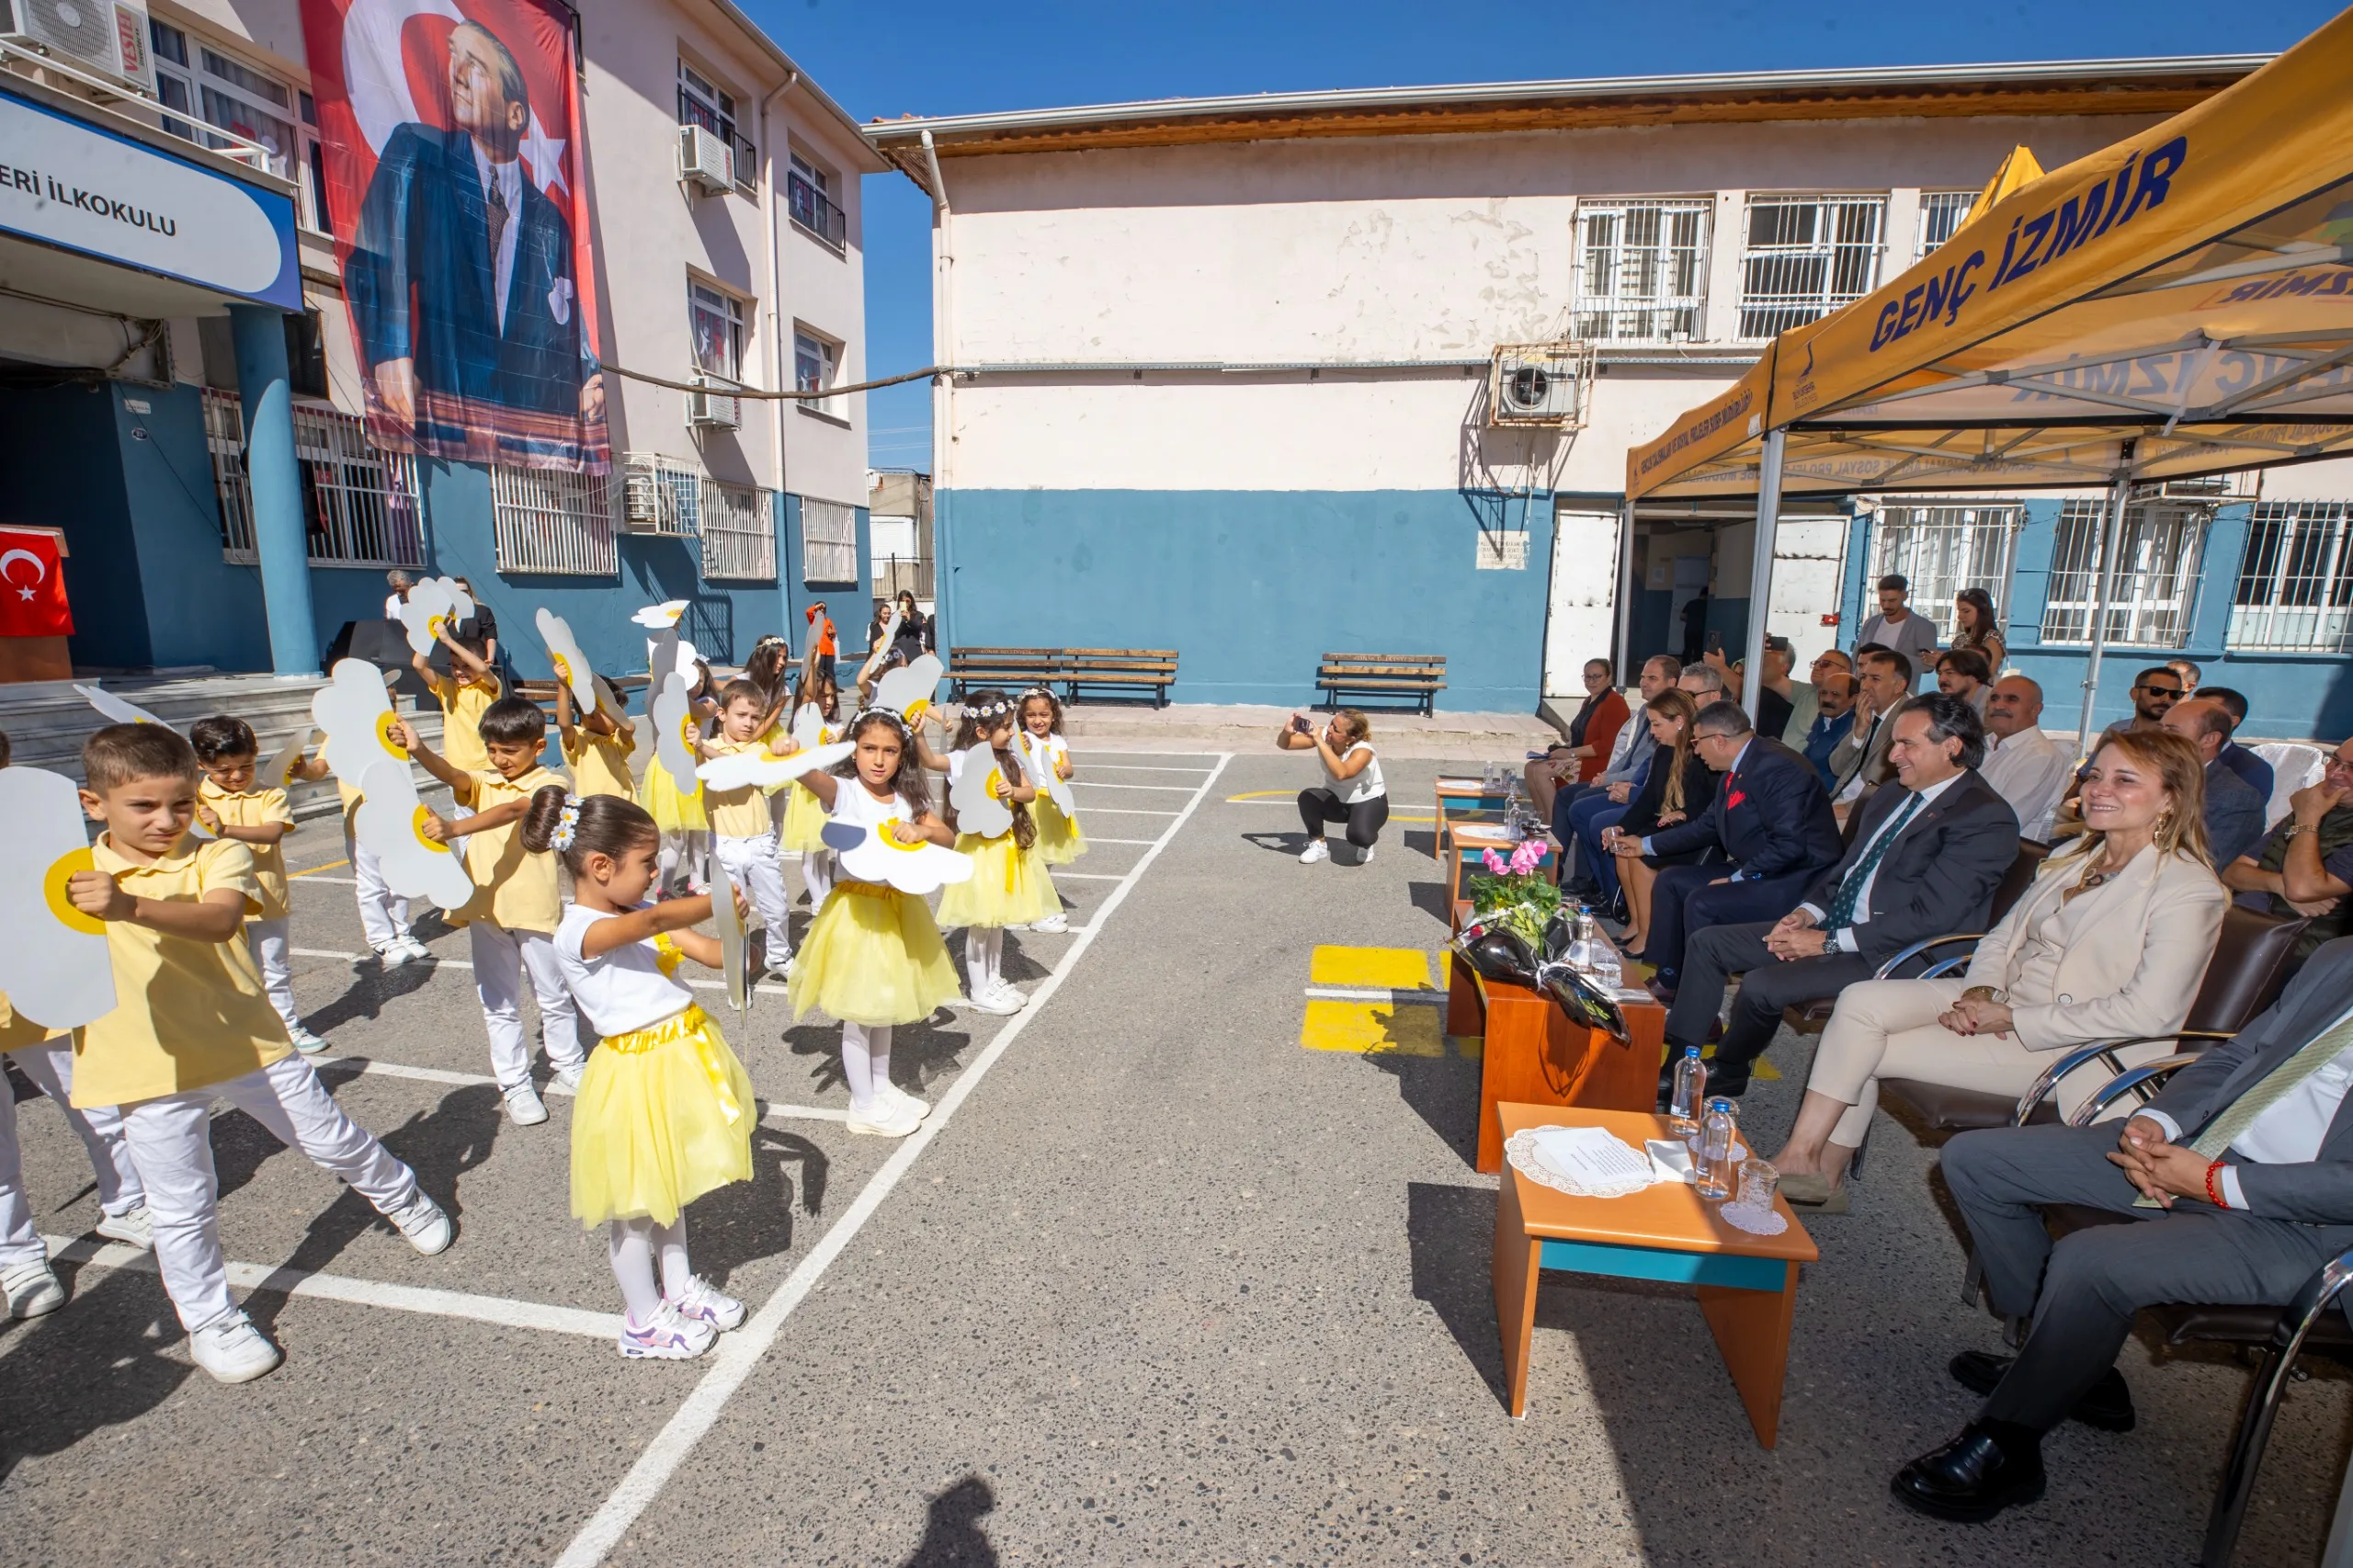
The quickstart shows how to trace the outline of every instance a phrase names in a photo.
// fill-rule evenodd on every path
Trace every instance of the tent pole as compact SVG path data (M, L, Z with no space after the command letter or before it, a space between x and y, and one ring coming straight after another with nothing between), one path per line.
M2128 499L2134 443L2129 439L2122 444L2120 465L2104 516L2097 567L2097 572L2090 651L2082 687L2084 695L2079 722L2079 751L2087 760L2093 744L2094 710L2105 648L2110 585L2120 530L2121 517Z
M1743 703L1753 724L1756 723L1764 685L1763 658L1780 499L1786 430L1777 427L1767 431L1763 438L1753 551Z
M1633 556L1635 514L1635 500L1630 495L1621 503L1615 632L1611 664L1619 684L1631 686L1636 683L1638 673L1624 666L1631 658L1631 603L1635 585Z

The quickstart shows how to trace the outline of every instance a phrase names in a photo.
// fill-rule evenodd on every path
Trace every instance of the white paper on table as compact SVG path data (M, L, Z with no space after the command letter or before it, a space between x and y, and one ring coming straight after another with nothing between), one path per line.
M1600 1189L1631 1184L1647 1184L1654 1177L1649 1158L1605 1129L1597 1127L1540 1129L1533 1135L1538 1157L1558 1174L1578 1184Z
M1697 1184L1698 1174L1690 1147L1681 1140L1647 1140L1644 1146L1652 1166L1654 1183Z

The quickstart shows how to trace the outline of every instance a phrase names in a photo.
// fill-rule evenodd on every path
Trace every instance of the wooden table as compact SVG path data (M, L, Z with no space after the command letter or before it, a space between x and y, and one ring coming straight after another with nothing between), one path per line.
M1800 1265L1818 1259L1818 1249L1778 1193L1775 1206L1790 1221L1779 1236L1758 1236L1734 1229L1688 1184L1660 1184L1620 1199L1577 1198L1543 1187L1506 1166L1499 1185L1491 1275L1512 1416L1524 1415L1535 1306L1540 1269L1691 1284L1761 1446L1775 1446ZM1671 1137L1665 1117L1506 1103L1495 1107L1503 1137L1543 1125L1601 1125L1638 1149L1646 1139Z
M1441 833L1450 815L1467 810L1499 810L1508 801L1511 790L1509 782L1500 782L1490 789L1480 778L1440 775L1436 783L1436 820Z
M1622 1042L1572 1019L1550 995L1523 985L1485 979L1457 952L1448 958L1449 993L1446 1031L1452 1036L1483 1036L1476 1169L1492 1173L1501 1168L1503 1135L1496 1130L1495 1110L1500 1102L1648 1113L1658 1104L1657 1082L1664 1057L1665 1008L1645 992L1640 1000L1620 997L1618 1004L1628 1023L1630 1040Z
M1438 830L1439 857L1447 871L1447 895L1449 904L1461 894L1461 878L1465 869L1481 869L1483 854L1490 849L1507 857L1518 846L1504 827L1506 812L1501 807L1467 807L1445 812ZM1544 852L1538 867L1549 866L1558 851L1547 837L1530 840L1540 844Z

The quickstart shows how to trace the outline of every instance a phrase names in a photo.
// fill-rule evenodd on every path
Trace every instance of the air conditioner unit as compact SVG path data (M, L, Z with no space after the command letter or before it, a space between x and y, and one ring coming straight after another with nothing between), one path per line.
M688 393L687 422L689 427L735 430L741 427L741 399L730 394L737 388L735 383L707 375L697 375L692 379L698 390Z
M725 140L700 125L689 123L678 126L678 156L680 178L706 194L723 194L734 187L733 151Z
M1491 361L1488 423L1496 426L1527 426L1573 429L1583 428L1595 361L1589 346L1569 343L1500 346L1494 350Z
M689 537L698 533L701 477L696 471L676 460L656 454L630 453L624 457L623 517L625 529L631 533Z
M56 59L63 65L128 84L152 98L155 89L147 12L142 6L125 0L0 0L0 40Z

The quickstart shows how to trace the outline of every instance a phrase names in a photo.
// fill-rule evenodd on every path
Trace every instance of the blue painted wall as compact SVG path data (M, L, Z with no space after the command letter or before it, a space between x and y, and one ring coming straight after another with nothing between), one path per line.
M1436 653L1448 656L1448 687L1437 704L1447 710L1530 712L1539 699L1552 525L1550 495L1511 501L1506 523L1527 531L1526 570L1476 570L1475 549L1490 499L1446 492L1014 491L958 489L936 493L942 644L1176 648L1180 656L1176 702L1305 705L1320 699L1314 671L1325 652Z

